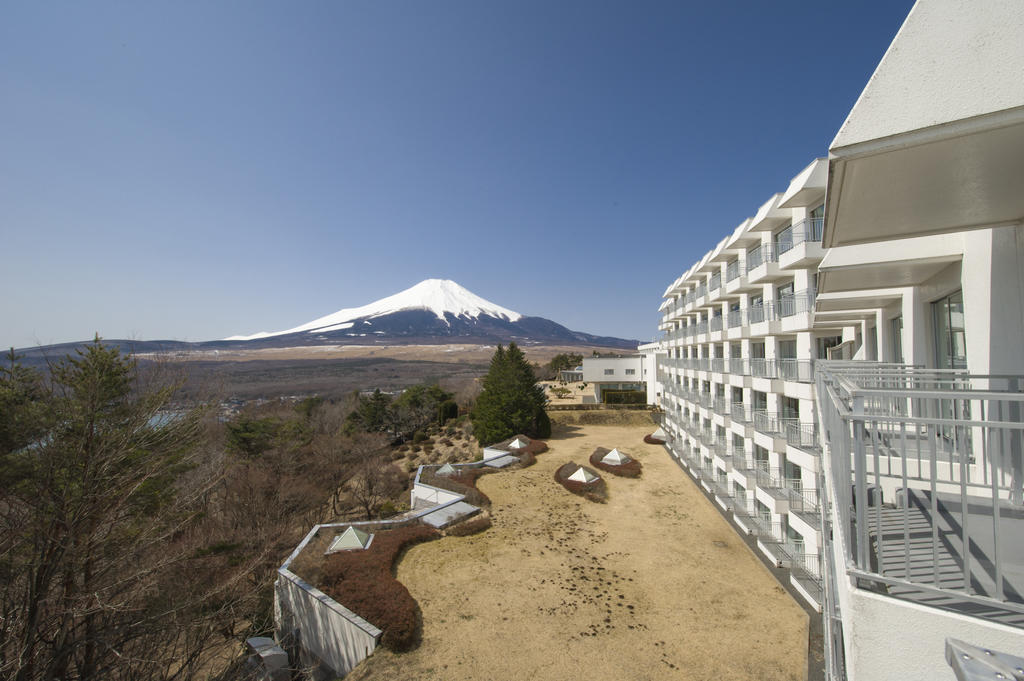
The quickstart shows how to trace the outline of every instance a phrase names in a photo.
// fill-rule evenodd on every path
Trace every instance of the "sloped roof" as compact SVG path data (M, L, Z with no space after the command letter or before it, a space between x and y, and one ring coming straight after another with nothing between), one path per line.
M449 463L444 463L436 472L437 475L443 476L447 476L452 475L456 473L456 469Z
M373 535L357 528L353 526L349 526L344 532L334 538L328 549L327 553L346 550L360 549L364 549L368 547L372 541Z
M601 459L602 463L613 465L621 465L627 463L632 460L629 456L621 452L616 448L614 448Z
M590 472L581 466L567 478L571 480L587 484L591 483L599 479L598 476Z

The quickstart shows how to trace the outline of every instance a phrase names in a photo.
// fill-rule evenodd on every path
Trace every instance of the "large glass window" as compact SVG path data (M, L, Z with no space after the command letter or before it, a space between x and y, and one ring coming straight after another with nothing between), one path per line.
M963 299L962 290L948 296L932 304L933 312L935 342L937 367L944 369L967 369L967 363Z

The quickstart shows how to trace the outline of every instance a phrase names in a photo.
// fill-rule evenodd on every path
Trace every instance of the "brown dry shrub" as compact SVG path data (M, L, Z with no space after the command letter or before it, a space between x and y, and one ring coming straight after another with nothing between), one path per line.
M531 466L536 463L536 456L532 453L531 453L528 448L521 450L522 452L519 457L520 465L523 468Z
M602 447L597 447L588 460L592 465L599 469L621 477L636 478L640 476L642 471L642 467L639 461L633 459L626 463L621 465L612 465L605 463L601 460L610 450Z
M595 503L605 503L607 499L607 488L604 480L599 477L596 481L588 484L568 479L578 466L573 462L568 462L557 469L554 474L555 480L569 491ZM597 475L594 470L589 471Z
M418 605L406 588L394 577L393 568L399 557L410 546L437 538L441 533L422 524L378 532L368 549L340 552L327 557L324 567L324 591L337 601L383 631L382 643L394 652L408 650L416 644L420 630L420 615Z
M446 530L446 534L450 536L462 537L476 534L490 528L492 524L490 516L486 514L480 514L450 527Z

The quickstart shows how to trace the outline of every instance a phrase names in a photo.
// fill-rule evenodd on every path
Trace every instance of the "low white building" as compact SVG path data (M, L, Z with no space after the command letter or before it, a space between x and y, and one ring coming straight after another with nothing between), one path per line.
M604 403L608 401L610 392L643 392L646 396L648 392L645 376L645 364L646 356L641 354L626 355L585 357L582 366L582 380L594 389L593 395L589 400L585 395L584 402Z

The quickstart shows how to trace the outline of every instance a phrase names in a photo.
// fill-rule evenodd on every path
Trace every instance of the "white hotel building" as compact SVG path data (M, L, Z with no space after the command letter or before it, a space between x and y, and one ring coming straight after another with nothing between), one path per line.
M662 350L657 369L669 449L772 562L789 568L792 585L823 616L828 677L864 680L967 678L957 665L978 663L943 656L948 638L1024 657L1024 146L1024 3L1019 0L918 0L823 159L816 159L665 290L661 308Z

